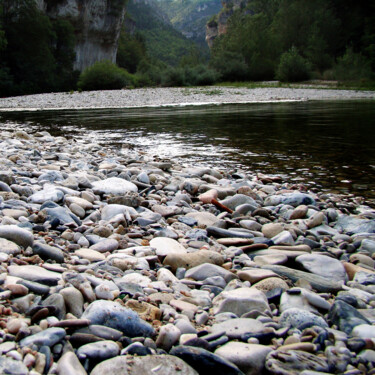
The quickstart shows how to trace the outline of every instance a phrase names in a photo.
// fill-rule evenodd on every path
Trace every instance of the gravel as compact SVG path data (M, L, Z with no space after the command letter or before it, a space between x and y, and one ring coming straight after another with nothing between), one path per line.
M364 99L375 99L375 92L369 91L341 90L314 88L281 88L277 87L259 88L246 88L218 87L183 88L150 88L127 90L118 90L64 93L54 93L13 97L0 99L0 110L42 110L65 109L112 108L121 108L167 106L223 104L299 101L316 100L341 100Z

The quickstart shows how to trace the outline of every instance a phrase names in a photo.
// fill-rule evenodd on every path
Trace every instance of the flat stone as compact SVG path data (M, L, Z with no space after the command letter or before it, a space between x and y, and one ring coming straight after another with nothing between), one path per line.
M361 241L361 245L358 251L362 251L363 250L369 252L370 255L373 255L375 252L375 241L373 240L368 239L364 239Z
M91 249L81 248L83 249L76 250L75 253L78 256L84 259L86 259L90 261L91 262L101 261L106 259L105 255L97 251Z
M211 236L215 237L216 238L253 238L254 236L252 233L243 231L229 230L213 226L209 226L211 227L207 227L207 233Z
M279 288L285 291L289 289L289 287L287 283L279 277L271 277L262 280L258 282L251 286L251 288L255 288L261 291L266 294L268 292L275 289Z
M41 208L42 212L45 211L47 215L47 219L50 221L57 220L59 220L59 223L68 226L76 227L81 224L81 222L78 217L73 214L70 210L64 207L56 206L52 207L48 207L42 208L43 206Z
M262 345L242 343L243 342L230 342L220 347L214 353L224 358L233 363L241 370L247 375L257 375L263 373L265 364L266 357L272 350L270 347Z
M101 341L85 344L87 345L80 346L78 350L77 349L77 354L78 358L83 359L89 358L90 359L94 359L99 361L114 357L118 355L120 351L120 347L113 341L107 340L103 340L105 341Z
M164 375L174 375L177 373L180 375L198 375L198 372L196 371L185 362L179 358L171 355L148 355L139 357L121 356L115 357L102 362L95 366L90 375L100 375L104 374L119 375L136 375L151 374L155 372L159 372Z
M272 242L276 245L280 245L293 246L295 242L293 238L293 237L289 231L284 230L275 236L271 238Z
M9 275L19 277L26 280L35 281L35 282L51 286L52 285L56 285L59 280L61 280L61 274L56 272L50 271L38 266L30 265L19 266L15 265L10 265L12 266L8 266L8 271Z
M229 291L224 291L214 298L212 302L213 306L213 313L216 314L224 312L230 312L240 316L252 310L256 310L263 311L270 309L268 303L267 299L264 293L256 289L248 288L239 288Z
M314 274L328 278L338 281L346 281L347 277L345 269L341 262L336 259L332 258L328 256L316 254L305 254L307 255L302 255L296 258L296 262L300 263L306 270Z
M3 238L13 242L20 246L26 248L33 245L34 239L33 234L27 230L19 227L15 225L0 225L0 238Z
M253 269L240 271L236 275L243 281L249 281L251 284L256 283L261 280L271 277L278 277L278 275L272 271L270 270L266 270L254 268Z
M280 302L279 308L281 312L285 311L290 308L297 308L313 312L318 312L317 308L318 309L324 310L328 311L331 307L331 304L317 294L313 292L303 288L291 288L290 290L282 294Z
M39 255L42 259L47 260L53 260L57 262L58 263L63 263L64 261L64 255L63 251L56 247L48 245L44 243L37 241L35 241L33 245L33 253Z
M164 265L169 265L174 273L178 268L190 269L205 263L209 263L221 266L224 262L223 256L216 252L207 250L201 250L196 252L188 253L171 253L167 255L163 262Z
M260 321L255 319L249 318L236 318L232 319L228 319L223 322L213 324L210 331L214 334L222 332L225 332L225 334L230 340L239 339L244 335L249 334L255 334L263 332L265 328L264 324Z
M311 250L310 246L302 244L300 245L296 245L292 246L284 245L285 246L280 245L276 245L269 247L269 250L280 250L288 252L294 251L297 252L306 252L310 253L311 251Z
M223 277L227 282L238 277L236 275L221 267L220 266L208 263L205 263L198 266L192 268L186 271L185 278L191 278L195 280L200 281L207 279L208 277L219 276Z
M126 336L133 337L143 336L148 337L154 335L154 330L151 325L143 321L139 318L138 314L131 310L124 307L116 302L99 300L91 303L80 318L91 320L91 324L102 325L122 331Z
M323 373L330 372L329 365L324 357L319 357L310 353L302 351L297 350L281 351L271 351L267 356L266 361L266 369L271 372L269 373L276 374L300 375L302 371L307 370Z
M21 250L20 248L15 242L11 241L8 240L4 238L0 238L0 252L3 253L11 255L15 255L20 254Z
M289 205L295 207L302 205L314 205L316 204L315 199L311 196L307 194L301 193L287 193L285 194L274 195L268 196L265 200L264 205L267 206L276 206L280 204Z
M181 253L185 254L187 252L185 248L178 242L177 241L170 238L162 237L155 237L157 238L153 238L150 242L150 246L156 248L156 254L159 256L167 256L168 254L175 253Z
M119 215L124 215L123 219L125 219L125 215L126 216L132 215L137 216L137 211L134 210L134 208L125 205L117 204L109 204L105 206L104 206L101 211L101 216L102 220L109 221L115 217Z
M232 210L234 210L239 206L245 204L249 204L255 208L259 207L259 205L252 197L242 194L236 194L223 200L220 203Z
M373 325L367 324L362 324L355 326L352 331L351 334L353 336L359 337L363 339L374 339L375 337L375 328Z
M73 204L73 203L79 206L85 210L89 210L93 208L93 204L87 200L82 198L76 197L65 197L65 202L69 204Z
M61 328L56 328L52 327L40 332L25 338L20 341L20 345L21 347L25 346L29 346L33 345L40 346L46 345L52 347L66 337L66 333L65 329Z
M270 238L274 237L280 233L284 230L283 225L279 223L269 223L262 226L262 232L265 237Z
M288 261L288 257L287 256L283 254L278 254L280 255L271 255L255 256L253 260L258 266L269 265L280 265L284 264Z
M284 266L278 265L269 265L262 268L269 269L282 276L288 277L291 281L296 282L300 279L308 281L314 289L315 289L319 292L331 292L336 293L342 289L342 284L324 277L306 272L301 271L292 269Z
M194 313L198 310L198 306L194 304L185 301L173 299L168 303L177 310L180 311L190 311Z
M349 335L356 326L366 324L371 324L369 320L367 319L359 312L352 306L341 300L336 300L332 306L330 312L329 310L328 319L331 323L336 325L339 329Z
M349 279L349 280L353 280L354 279L356 274L359 273L366 273L374 275L375 271L364 267L347 262L343 262L343 267L344 267L346 272Z
M243 375L243 372L235 365L232 362L228 361L222 357L212 353L204 349L196 347L182 346L177 346L172 348L170 352L171 355L181 358L185 362L193 368L200 374L232 375Z
M94 193L97 194L107 194L120 195L125 194L128 192L138 192L137 186L131 182L120 178L112 177L107 179L93 182L92 184Z
M28 375L29 371L26 365L21 361L15 360L11 358L3 356L1 356L0 359L0 373L3 374L11 374L24 375Z
M373 218L372 220L356 218L351 216L345 215L341 215L338 219L334 228L345 233L375 233L375 221Z
M111 252L117 249L118 249L119 245L118 241L114 239L104 239L95 244L91 246L90 247L91 250L93 250L97 251L101 253L107 252Z
M42 204L48 201L57 202L58 202L62 201L64 197L64 193L60 190L53 186L49 185L50 186L45 186L45 188L44 189L33 194L28 198L30 202L40 204Z

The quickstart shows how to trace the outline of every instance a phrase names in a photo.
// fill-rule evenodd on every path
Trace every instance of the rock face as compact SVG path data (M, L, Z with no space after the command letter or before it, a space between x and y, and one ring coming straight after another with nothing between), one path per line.
M226 33L228 21L230 17L231 17L235 10L245 8L249 0L238 0L232 1L226 0L222 0L223 9L220 12L215 19L211 19L206 25L206 41L210 49L211 48L216 37Z
M76 41L75 51L76 57L74 68L80 71L100 60L108 60L115 62L120 31L125 13L125 0L64 0L55 2L44 0L43 8L51 19L62 18L69 20L73 25L75 29Z

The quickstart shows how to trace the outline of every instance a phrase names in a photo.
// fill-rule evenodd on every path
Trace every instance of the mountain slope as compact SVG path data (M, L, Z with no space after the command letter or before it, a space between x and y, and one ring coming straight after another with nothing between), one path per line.
M216 14L222 9L221 0L156 0L159 8L167 14L172 25L187 37L193 40L200 45L206 48L205 37L205 30L207 21L215 14Z
M127 7L127 16L131 18L135 25L135 31L142 35L145 41L148 53L152 57L160 60L170 65L176 65L182 56L189 54L195 48L195 43L188 39L173 27L169 22L168 18L158 6L155 2L149 2L146 0L130 0Z

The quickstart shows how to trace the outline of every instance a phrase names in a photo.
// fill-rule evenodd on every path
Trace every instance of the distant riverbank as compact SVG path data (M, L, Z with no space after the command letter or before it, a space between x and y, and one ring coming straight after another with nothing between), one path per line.
M114 108L151 107L168 106L226 104L269 102L306 101L311 100L330 100L375 99L375 92L369 91L341 90L314 88L281 88L275 87L257 88L216 87L173 88L152 88L128 90L118 90L43 94L4 98L0 99L0 110L42 110L67 109Z

